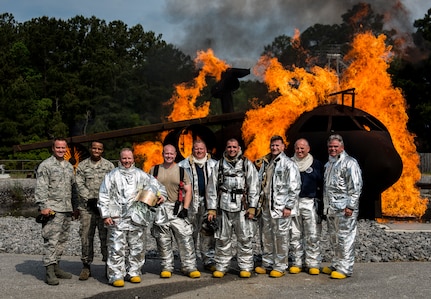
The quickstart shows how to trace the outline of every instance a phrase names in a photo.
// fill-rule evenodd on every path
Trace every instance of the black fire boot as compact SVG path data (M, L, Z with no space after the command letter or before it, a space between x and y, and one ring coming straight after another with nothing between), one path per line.
M46 266L46 278L45 282L49 285L59 285L59 281L56 276L54 268L56 266L53 264Z
M54 265L54 269L55 275L57 278L64 279L70 279L72 278L72 274L62 270L59 266L59 263L58 263Z
M86 264L84 263L83 269L81 271L79 278L79 280L88 280L89 276L90 278L91 276L90 264Z

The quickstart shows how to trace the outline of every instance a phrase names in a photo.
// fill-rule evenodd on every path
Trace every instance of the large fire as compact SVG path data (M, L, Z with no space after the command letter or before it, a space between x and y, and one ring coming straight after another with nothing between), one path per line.
M197 99L201 93L202 89L207 86L207 77L213 77L219 81L223 72L229 67L225 62L215 57L213 51L210 49L206 51L199 51L195 60L195 64L200 70L198 75L192 82L184 83L175 86L175 90L174 94L166 104L172 105L172 111L168 118L169 121L179 121L196 118L204 117L208 116L209 112L210 102L206 101L199 106L196 105ZM134 150L135 154L142 157L144 171L149 171L152 166L164 162L161 155L163 148L162 142L146 142L143 144L134 144ZM191 154L192 140L190 134L182 134L180 138L181 144L180 150L183 156L187 156ZM162 132L157 139L161 140L169 133L168 132ZM152 153L160 153L157 157L153 157Z
M276 59L261 58L258 65L257 70L264 69L263 78L271 91L278 91L281 95L272 103L264 107L247 112L242 130L244 139L247 145L246 155L253 160L266 154L268 150L268 141L272 134L282 135L301 114L327 102L326 97L329 93L354 87L357 95L355 106L378 118L387 128L391 135L395 148L402 158L403 164L403 171L400 179L382 194L382 211L385 216L409 216L420 217L425 213L428 200L421 198L419 190L415 187L415 183L420 179L419 158L413 140L414 136L406 129L407 119L405 101L400 90L393 87L387 70L389 66L390 48L386 47L384 42L386 37L382 35L376 37L369 33L357 35L353 42L352 49L344 58L351 63L339 80L333 72L317 67L312 68L310 72L297 68L291 71L285 70ZM296 81L295 86L289 83ZM261 130L268 127L270 130Z
M403 171L400 179L382 194L382 211L385 216L420 217L425 213L428 200L421 198L419 190L414 185L420 179L419 158L413 140L414 136L406 129L407 122L406 105L401 90L393 87L387 70L389 66L391 48L385 46L385 35L376 37L369 33L357 35L352 44L352 49L344 59L350 64L340 77L333 71L316 66L308 70L302 68L284 69L276 58L261 57L254 70L255 74L263 79L270 91L276 91L281 95L268 105L247 111L242 127L243 139L246 145L245 155L253 161L268 153L268 141L273 134L284 136L286 131L303 112L310 111L316 107L328 103L328 94L355 87L356 99L355 106L378 118L387 128L391 135L395 148L401 157L403 164ZM209 101L199 107L195 106L196 100L206 83L206 76L212 76L219 80L222 72L229 66L216 58L210 49L206 52L199 52L196 62L203 65L197 78L190 84L177 85L175 94L170 101L174 109L168 119L175 121L207 116L209 111ZM150 152L148 149L136 146L135 150ZM144 169L148 170L153 164L145 163ZM162 147L160 142L152 145Z

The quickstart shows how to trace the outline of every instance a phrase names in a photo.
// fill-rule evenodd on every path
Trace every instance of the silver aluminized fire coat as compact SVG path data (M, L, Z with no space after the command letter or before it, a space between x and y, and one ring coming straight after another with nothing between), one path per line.
M167 197L165 188L154 177L135 167L125 168L120 165L105 176L99 191L99 200L98 205L103 219L111 217L115 224L108 227L108 247L107 272L109 283L124 279L127 274L131 276L140 276L142 267L145 262L145 235L146 227L133 222L131 218L132 208L140 189L150 189L155 193L160 193L162 196ZM129 251L127 255L127 248Z
M362 175L360 167L356 160L343 151L340 155L334 158L329 156L329 161L325 164L324 183L324 212L327 216L328 233L333 250L333 258L330 265L338 271L348 276L352 276L355 257L355 240L357 229L357 219L359 211L359 198L361 194L362 186ZM344 210L346 207L354 211L351 217L346 217Z
M253 259L252 242L256 229L256 222L245 218L246 211L242 200L244 195L240 190L246 190L246 200L249 207L256 208L258 203L259 186L258 181L258 173L255 167L251 161L247 159L243 159L238 156L234 161L229 162L224 158L217 162L207 188L207 204L209 210L219 210L217 217L220 228L215 232L216 246L215 250L216 270L226 273L229 268L232 257L232 235L234 230L237 237L237 259L240 270L251 271L254 267ZM219 175L223 176L221 184L218 184ZM221 171L219 171L220 163L222 163L221 167Z
M196 249L196 254L200 253L204 265L209 265L214 263L214 254L215 242L214 235L208 235L201 232L202 223L208 216L205 197L199 195L198 175L197 174L196 167L200 167L193 162L192 155L178 163L179 166L184 168L189 175L192 183L192 199L189 218L191 223L193 224L193 238ZM205 182L205 187L208 183L208 178L211 176L217 161L209 157L202 168L204 172Z
M269 156L265 157L259 171L259 177L261 182L265 180L267 184L271 184L266 188L262 188L262 195L265 199L263 202L261 224L262 252L262 265L264 268L276 270L283 273L288 267L288 259L290 235L292 216L296 214L297 210L298 200L301 184L300 173L296 164L282 152L276 158L271 161L268 160ZM266 171L271 162L274 166L271 177L266 178ZM284 218L283 213L284 208L291 208L291 216Z

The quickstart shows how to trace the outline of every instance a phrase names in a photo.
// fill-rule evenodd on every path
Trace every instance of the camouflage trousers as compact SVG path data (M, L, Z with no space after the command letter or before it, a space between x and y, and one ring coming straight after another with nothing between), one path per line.
M57 264L60 260L64 250L67 240L68 242L70 224L71 222L71 213L61 213L57 212L54 218L50 219L47 223L43 225L42 230L42 235L44 243L43 246L44 248L43 261L44 267L52 264Z
M94 256L94 239L96 228L97 228L100 241L100 248L102 256L102 261L107 261L107 230L104 225L103 220L101 217L89 209L80 209L80 226L79 235L80 233L82 252L81 259L84 264L91 264L93 260Z

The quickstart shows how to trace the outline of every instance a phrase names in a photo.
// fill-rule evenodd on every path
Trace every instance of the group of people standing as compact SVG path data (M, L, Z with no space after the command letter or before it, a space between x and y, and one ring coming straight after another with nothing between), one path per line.
M295 154L290 159L285 153L285 144L282 137L275 135L270 140L270 153L254 163L244 156L239 142L235 139L229 139L221 159L217 161L212 158L202 140L193 141L192 155L175 164L177 153L173 145L168 144L163 147L163 163L152 167L148 174L135 166L133 152L130 148L121 149L118 168L102 157L103 144L96 141L91 143L90 158L79 163L75 176L72 165L63 159L68 144L62 139L55 139L53 145L53 156L42 162L37 171L36 200L39 205L40 213L48 218L42 229L45 251L43 261L46 268L46 282L51 285L59 284L58 278L72 278L71 274L60 269L59 264L72 218L80 216L83 268L78 279L85 280L91 276L91 264L93 260L93 240L97 227L101 243L102 260L106 262L106 273L109 284L121 288L126 282L141 283L141 269L145 262L146 232L150 226L161 260L160 278L170 278L174 270L173 240L177 244L181 261L181 271L190 278L199 278L198 259L214 278L223 278L230 269L232 257L236 255L240 278L249 278L253 271L276 278L284 276L288 272L294 274L305 271L314 276L322 272L342 280L353 274L354 250L359 202L362 186L361 170L356 160L345 152L341 135L331 135L328 140L329 161L324 165L310 154L310 147L307 140L302 138L295 142ZM320 236L319 224L325 216L334 255L330 266L322 268L319 244ZM141 190L151 191L154 197L154 205L136 203ZM260 238L262 262L255 266L253 244L257 234ZM144 222L136 221L133 215L144 210Z

